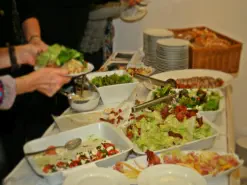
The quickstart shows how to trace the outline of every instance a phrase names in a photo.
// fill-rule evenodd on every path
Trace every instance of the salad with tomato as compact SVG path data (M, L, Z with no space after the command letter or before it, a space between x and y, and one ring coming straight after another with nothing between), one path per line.
M89 146L90 149L86 151L82 149L80 152L80 147L78 147L79 149L75 152L76 151L71 151L64 149L57 149L53 146L48 147L47 151L41 154L37 154L34 158L37 163L41 168L44 173L51 173L59 171L61 171L72 168L92 162L106 158L114 155L119 153L120 152L112 142L108 140L101 140L97 139L96 142L98 144L94 145L94 148L90 147ZM86 146L86 144L81 143L83 144L82 145Z
M132 114L129 120L131 124L127 127L126 132L127 137L135 144L144 152L147 150L157 151L178 145L182 145L189 142L206 138L213 135L212 127L204 121L202 117L197 117L197 110L189 110L184 106L177 106L174 108L169 108L167 105L163 104L163 107L152 107L151 110L146 110L142 111L135 115Z
M154 99L170 95L172 95L175 97L173 103L173 105L182 105L188 107L186 108L195 109L201 111L215 111L219 109L220 103L220 102L222 98L219 92L219 91L208 89L182 89L178 90L172 89L172 87L168 85L166 86L157 88L157 89L152 92L152 99Z

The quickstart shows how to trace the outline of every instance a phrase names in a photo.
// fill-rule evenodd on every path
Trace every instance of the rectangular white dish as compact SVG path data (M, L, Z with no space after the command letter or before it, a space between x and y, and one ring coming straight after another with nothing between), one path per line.
M148 164L147 157L145 154L144 156L140 156L136 158L132 159L130 159L124 162L141 171L143 170L139 168L138 165L144 168L148 167ZM220 177L221 176L225 176L229 174L235 170L239 168L243 165L243 160L239 159L239 157L235 154L233 154L231 153L237 161L238 161L239 165L235 167L219 173L215 176L211 175L213 174L203 176L205 179L210 180L214 178ZM199 154L205 151L195 150L186 150L181 152L184 154L187 154L191 152L196 152L194 153ZM130 179L131 184L137 184L136 179ZM216 152L220 155L226 155L230 153L223 152ZM99 162L94 164L96 164L96 166L102 166L101 162ZM113 166L105 166L103 167L113 168L114 164ZM161 155L157 155L160 157L161 161L164 161L161 159ZM160 164L161 165L165 163Z
M105 161L106 164L113 164L119 161L126 160L128 154L132 149L132 145L130 141L117 129L111 125L107 123L98 123L71 130L54 135L38 139L33 140L29 142L24 145L24 153L33 152L45 149L51 145L56 146L62 146L68 141L74 138L80 138L85 141L89 136L93 135L100 138L104 139L109 140L120 150L120 153L103 159L100 161ZM70 171L75 171L84 168L88 165L93 165L90 163L62 171L60 172L56 172L48 174L44 173L41 168L37 166L32 156L27 156L26 158L29 163L33 169L38 175L46 177L59 176L61 173L64 174L70 173Z
M204 122L205 122L209 124L212 128L212 136L206 138L193 141L187 143L183 145L179 145L168 148L155 151L152 152L159 153L165 152L176 149L189 150L199 150L208 149L212 147L215 141L215 140L219 134L219 131L216 125L209 121L203 116L202 115ZM136 154L141 155L145 155L145 152L144 152L134 143L129 139L129 140L133 145L133 150ZM125 135L124 130L126 129L122 129L123 134ZM127 136L126 137L127 139Z
M66 115L64 115L54 118L55 120L56 125L58 126L59 130L63 132L69 130L84 126L90 125L96 123L98 123L103 113L103 109L102 111L95 111L78 113Z
M106 86L100 87L95 87L99 93L104 104L110 104L114 103L121 102L129 98L133 91L136 87L138 83L138 81L134 79L133 78L134 82L130 83L120 84ZM117 71L101 72L96 72L88 74L86 76L90 82L94 77L101 76L111 75L115 74L120 75L129 74L125 71L123 70L115 70Z

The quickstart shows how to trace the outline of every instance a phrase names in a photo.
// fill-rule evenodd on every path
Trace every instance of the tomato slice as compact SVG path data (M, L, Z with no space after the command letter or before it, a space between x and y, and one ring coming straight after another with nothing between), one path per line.
M110 156L118 153L118 151L114 149L113 149L109 151L108 154L109 156L110 154Z
M57 162L56 166L60 168L61 168L65 167L65 163L61 161Z
M55 146L49 146L45 152L46 155L56 155L57 154L56 151Z
M110 143L102 143L102 144L106 150L108 147L115 147L114 144Z
M133 137L133 133L130 131L127 132L127 137L130 139L134 138Z
M80 161L76 160L75 160L71 162L69 166L71 168L75 167L80 165Z
M52 165L48 164L44 166L43 171L44 173L48 173L52 167Z

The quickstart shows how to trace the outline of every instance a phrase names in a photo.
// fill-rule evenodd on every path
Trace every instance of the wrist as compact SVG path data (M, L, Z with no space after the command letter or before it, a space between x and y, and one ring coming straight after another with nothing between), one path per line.
M9 45L8 48L9 55L11 64L11 70L14 71L19 68L19 66L17 62L16 52L16 48L13 46Z
M17 95L25 93L33 92L36 88L35 84L32 82L35 82L35 79L32 78L32 72L31 74L16 78L16 93Z
M41 37L38 35L33 35L29 37L28 42L28 43L32 43L30 42L37 40L41 40Z

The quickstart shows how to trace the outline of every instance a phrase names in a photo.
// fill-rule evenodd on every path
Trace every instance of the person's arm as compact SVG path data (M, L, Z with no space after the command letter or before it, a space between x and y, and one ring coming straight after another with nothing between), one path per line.
M20 65L25 64L34 65L35 63L35 58L38 52L38 48L30 44L25 44L27 45L16 46L15 49L15 54L17 62ZM9 49L7 48L0 48L0 69L2 68L6 68L11 67L11 61L9 53Z
M30 41L35 39L39 39L41 38L41 34L39 22L36 17L32 17L27 19L22 23L22 26L27 43L28 42L30 42Z
M13 104L15 100L16 94L16 83L14 79L11 76L7 75L5 76L0 76L0 111L1 109L5 110L10 109Z
M32 44L39 48L39 51L44 51L46 50L48 46L43 42L41 38L41 34L40 27L38 19L34 17L31 17L27 19L22 23L22 25L24 33L26 39L29 44Z

